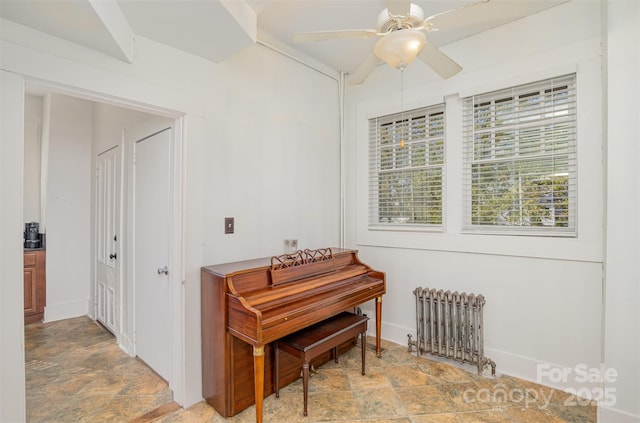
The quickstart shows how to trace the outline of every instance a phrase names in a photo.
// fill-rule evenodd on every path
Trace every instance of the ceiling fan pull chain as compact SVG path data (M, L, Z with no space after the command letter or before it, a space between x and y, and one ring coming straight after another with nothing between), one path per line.
M405 147L404 132L405 128L404 113L404 103L403 99L404 93L404 67L400 67L401 77L401 88L400 92L401 112L401 132L400 147L403 148Z

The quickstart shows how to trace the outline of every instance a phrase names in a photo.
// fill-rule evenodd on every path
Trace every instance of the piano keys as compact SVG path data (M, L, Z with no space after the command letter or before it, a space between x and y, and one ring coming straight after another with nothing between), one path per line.
M262 423L262 399L273 392L273 354L271 342L370 300L376 300L376 352L380 355L381 300L386 289L385 274L372 269L360 261L355 250L340 249L300 250L296 254L202 267L201 275L202 359L203 398L223 416L229 417L256 403L256 422ZM296 359L285 354L281 361L281 387L299 378L299 370ZM328 354L321 362L329 361Z

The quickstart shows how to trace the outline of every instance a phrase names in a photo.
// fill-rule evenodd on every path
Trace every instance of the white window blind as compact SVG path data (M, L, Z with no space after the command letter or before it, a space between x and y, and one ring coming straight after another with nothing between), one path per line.
M507 89L464 98L464 158L465 230L475 230L544 235L576 235L576 100L575 74L573 74Z
M442 201L445 135L445 113L444 104L432 106L375 118L369 120L369 227L418 226L442 226Z

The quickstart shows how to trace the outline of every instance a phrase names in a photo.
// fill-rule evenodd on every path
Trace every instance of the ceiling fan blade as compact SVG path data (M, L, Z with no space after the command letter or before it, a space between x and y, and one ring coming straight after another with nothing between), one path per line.
M309 32L295 33L293 38L295 43L308 42L321 41L338 39L359 38L370 38L378 35L378 31L371 29L364 29L362 30L346 30L324 31Z
M358 85L363 83L369 75L381 62L379 58L374 54L372 54L366 58L364 62L360 65L356 71L348 76L348 85Z
M387 0L387 7L389 15L400 16L406 16L410 14L411 0Z
M440 30L447 30L460 28L473 25L491 22L502 23L515 19L526 13L527 7L526 2L522 1L509 1L481 0L479 1L467 4L459 8L446 11L426 18L425 23L425 27Z
M418 56L421 60L435 71L439 75L443 78L447 79L453 76L462 70L462 67L441 51L436 47L430 44L426 44Z

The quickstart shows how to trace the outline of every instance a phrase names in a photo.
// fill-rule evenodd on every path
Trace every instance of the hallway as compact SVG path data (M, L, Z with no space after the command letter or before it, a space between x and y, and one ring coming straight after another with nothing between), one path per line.
M279 400L272 394L264 400L264 419L265 423L298 422L441 423L488 422L493 423L564 422L587 423L596 421L596 406L570 405L571 395L512 377L479 377L458 367L408 354L405 347L385 342L383 355L379 360L372 351L368 351L366 376L360 375L359 348L354 348L340 357L339 363L329 362L310 380L309 417L302 417L302 384L299 380L282 389ZM112 335L86 316L44 324L34 324L25 326L25 346L27 421L33 423L106 422L217 423L254 423L255 411L253 406L227 420L223 418L203 401L185 410L172 401L172 393L165 382L139 360L128 356L118 347Z
M26 397L28 422L117 422L128 421L172 400L172 393L167 384L142 362L125 354L118 346L113 335L87 317L80 317L44 324L33 324L25 326Z

